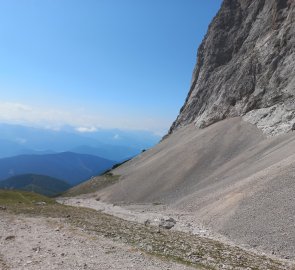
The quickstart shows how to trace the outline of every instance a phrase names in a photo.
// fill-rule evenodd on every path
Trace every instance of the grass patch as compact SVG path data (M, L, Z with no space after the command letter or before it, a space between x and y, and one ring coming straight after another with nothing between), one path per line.
M0 205L17 205L21 204L26 205L33 205L38 202L44 202L47 204L55 204L54 200L39 194L34 193L30 192L20 191L0 190Z

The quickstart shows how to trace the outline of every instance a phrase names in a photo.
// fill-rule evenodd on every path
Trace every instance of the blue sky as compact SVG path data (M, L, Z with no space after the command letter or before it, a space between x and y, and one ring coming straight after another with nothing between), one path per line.
M177 115L186 97L189 87L193 68L196 61L196 52L210 22L220 6L221 0L83 0L0 0L0 121L41 125L55 128L65 124L94 130L98 127L106 128L137 129L149 130L161 134L165 133Z

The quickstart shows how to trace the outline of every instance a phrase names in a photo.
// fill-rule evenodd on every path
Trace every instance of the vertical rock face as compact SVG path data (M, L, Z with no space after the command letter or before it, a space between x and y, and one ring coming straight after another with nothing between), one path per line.
M295 5L295 0L224 0L220 10L210 25L208 32L199 48L196 67L194 69L190 91L177 119L173 124L169 133L171 133L178 128L194 122L197 127L203 128L228 117L243 116L244 120L256 125L269 135L274 135L287 132L295 128Z

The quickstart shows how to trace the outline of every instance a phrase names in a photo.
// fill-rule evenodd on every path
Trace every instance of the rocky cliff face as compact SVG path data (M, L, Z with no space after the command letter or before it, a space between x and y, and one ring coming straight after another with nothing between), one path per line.
M243 116L244 120L256 125L269 135L281 134L295 129L295 0L224 0L220 10L209 27L208 32L199 48L196 66L194 70L190 91L177 119L173 124L169 133L171 133L180 127L185 126L193 122L200 128L206 127L216 122L229 117Z

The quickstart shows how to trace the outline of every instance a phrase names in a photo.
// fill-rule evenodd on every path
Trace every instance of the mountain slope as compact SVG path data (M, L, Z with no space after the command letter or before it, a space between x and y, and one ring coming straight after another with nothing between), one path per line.
M160 144L111 172L115 175L121 175L119 182L95 194L103 200L114 203L164 203L185 213L193 214L197 220L216 232L220 233L239 244L246 244L263 250L270 253L274 252L279 255L295 258L295 247L294 242L295 230L293 221L295 205L294 195L295 185L294 179L295 167L295 136L291 134L270 138L266 138L260 130L239 118L235 118L222 121L204 129L196 129L192 124L176 131Z
M64 153L43 155L24 155L8 158L0 159L0 179L4 180L9 177L21 174L26 174L30 173L35 174L45 175L63 180L72 185L74 185L91 177L99 174L112 167L116 162L108 160L95 156L65 152Z
M0 189L6 189L13 190L13 189L33 192L48 196L53 196L61 193L65 191L71 187L70 185L65 182L58 179L42 175L28 174L20 175L12 177L0 182Z

